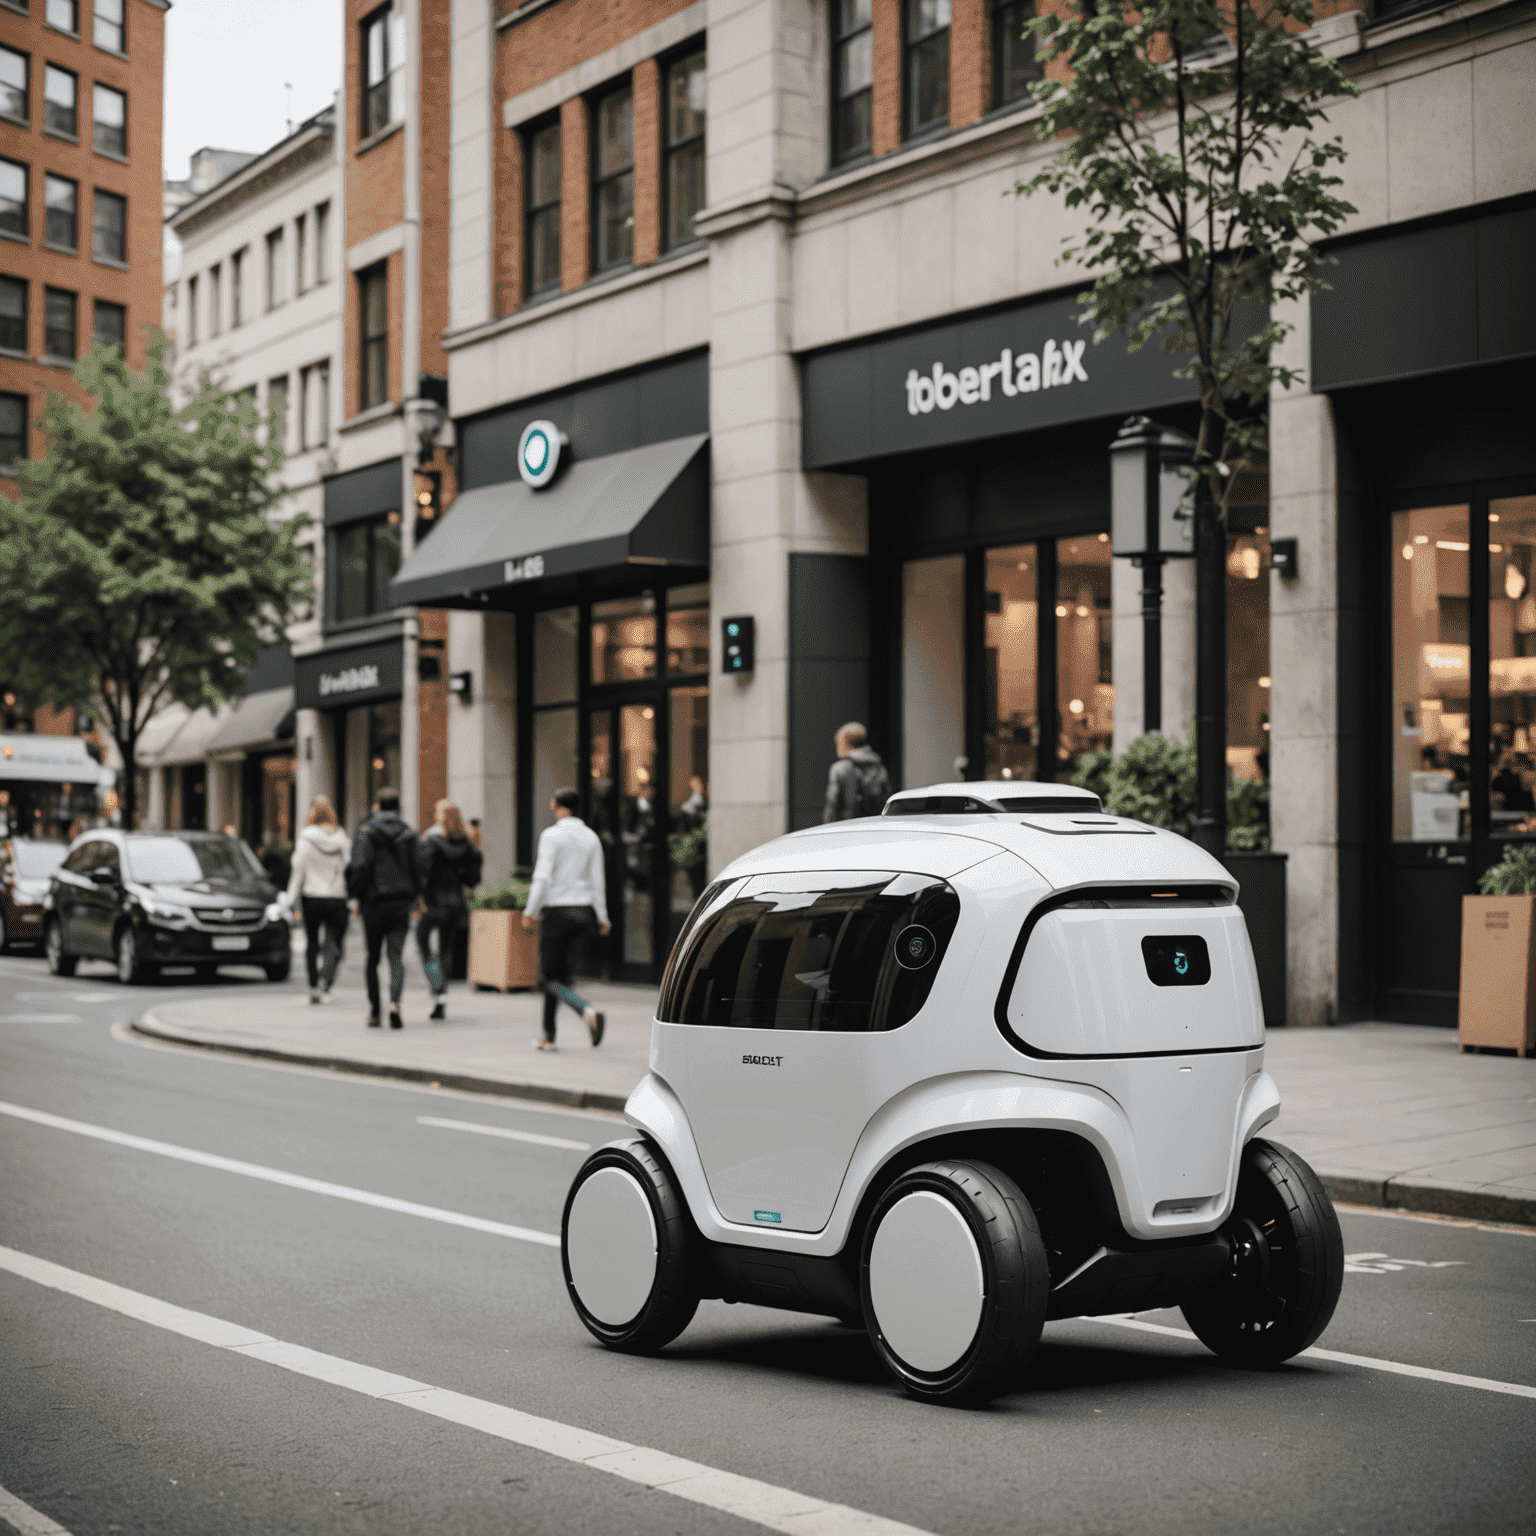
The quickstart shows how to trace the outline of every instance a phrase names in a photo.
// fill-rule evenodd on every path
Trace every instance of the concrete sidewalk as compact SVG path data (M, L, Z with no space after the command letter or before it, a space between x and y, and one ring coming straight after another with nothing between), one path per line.
M1536 1059L1458 1054L1455 1032L1422 1027L1365 1024L1329 1029L1270 1031L1266 1063L1283 1093L1282 1113L1270 1133L1309 1160L1337 1200L1536 1226ZM657 995L652 987L583 982L582 991L608 1016L605 1042L593 1051L581 1021L566 1007L560 1013L558 1051L539 1052L541 997L452 989L446 1023L427 1023L428 997L414 970L405 995L405 1030L366 1030L366 1004L361 987L338 987L330 1006L310 1006L303 991L266 987L197 995L153 1007L134 1027L145 1034L209 1048L592 1108L619 1110L648 1067L650 1025Z

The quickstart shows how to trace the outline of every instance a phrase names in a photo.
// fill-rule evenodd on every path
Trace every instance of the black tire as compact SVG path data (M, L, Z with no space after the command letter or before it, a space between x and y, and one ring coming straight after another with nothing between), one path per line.
M1224 1230L1234 1243L1232 1272L1181 1308L1195 1335L1225 1361L1249 1369L1273 1369L1314 1343L1330 1321L1341 1292L1344 1269L1342 1233L1330 1198L1308 1164L1285 1146L1256 1138L1244 1149L1233 1215Z
M264 967L267 979L271 982L286 982L290 977L292 965L292 958L289 954L276 962L267 962Z
M3 908L0 908L0 955L6 955L9 951L10 943L8 926Z
M577 1172L562 1213L561 1232L562 1267L569 1295L584 1326L605 1346L624 1353L654 1354L682 1333L694 1316L700 1299L691 1258L692 1225L686 1205L669 1168L649 1144L638 1142L626 1146L602 1148L592 1154ZM598 1318L583 1301L572 1275L570 1228L572 1209L584 1184L605 1169L628 1174L639 1186L649 1206L656 1239L654 1279L639 1311L626 1321L615 1323Z
M214 980L218 972L217 966L210 964L199 964L194 967L194 979L199 983L205 984Z
M911 1397L923 1402L951 1406L980 1405L1017 1385L1037 1347L1046 1315L1050 1286L1047 1256L1033 1210L1021 1189L1001 1170L981 1162L946 1160L918 1166L899 1177L882 1195L870 1217L861 1244L860 1286L866 1326L878 1355ZM973 1339L962 1357L939 1371L921 1371L901 1358L883 1335L871 1295L871 1256L882 1220L898 1202L919 1191L939 1195L959 1213L974 1240L981 1261L983 1282L980 1318Z
M63 947L62 932L58 922L55 918L46 924L44 940L45 958L50 974L63 978L74 976L79 958L66 952Z
M154 968L142 959L136 931L131 924L124 924L119 930L114 943L114 954L118 980L125 985L139 985L146 981L153 973Z

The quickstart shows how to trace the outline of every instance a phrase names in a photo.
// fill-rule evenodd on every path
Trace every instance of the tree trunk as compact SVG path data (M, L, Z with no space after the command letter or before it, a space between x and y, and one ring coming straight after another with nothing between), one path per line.
M122 787L119 796L122 821L122 828L125 832L134 830L137 812L136 751L136 736L126 741L119 739L117 744L123 760Z

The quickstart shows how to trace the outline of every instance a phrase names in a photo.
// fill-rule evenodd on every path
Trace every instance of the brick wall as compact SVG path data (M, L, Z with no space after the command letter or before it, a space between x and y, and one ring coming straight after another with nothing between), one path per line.
M562 285L567 292L579 288L587 279L590 268L590 224L588 200L585 195L589 174L589 114L584 99L578 97L565 101L561 110L562 184L561 227L561 255ZM520 218L513 225L520 240Z
M877 156L891 152L902 143L902 51L901 44L902 0L872 0L872 42L873 64L871 137L873 154Z
M440 340L449 323L449 305L450 103L449 78L451 63L450 0L425 0L421 7L421 195L422 223L420 239L421 273L421 369L439 376L447 375L447 355Z
M662 228L661 199L662 192L661 139L663 134L660 72L656 58L641 60L632 71L634 156L634 200L633 259L636 265L652 262L660 255Z
M990 18L987 0L952 0L952 17L950 39L950 125L954 128L963 127L983 117L991 109L992 75L990 64Z
M422 658L432 657L439 661L438 679L418 682L418 800L420 828L424 830L433 823L435 802L447 795L447 748L449 695L447 689L447 656L448 614L439 610L418 610L419 635L422 642L441 641L441 646L421 645L418 652Z

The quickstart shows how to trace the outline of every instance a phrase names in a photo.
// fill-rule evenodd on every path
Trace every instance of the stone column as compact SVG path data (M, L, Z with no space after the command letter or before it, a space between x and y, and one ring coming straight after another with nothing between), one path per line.
M448 702L448 793L467 821L478 818L480 826L484 884L499 884L512 870L514 860L515 730L515 620L509 613L450 612L446 667L451 671L470 671L473 697L467 706L454 697Z

